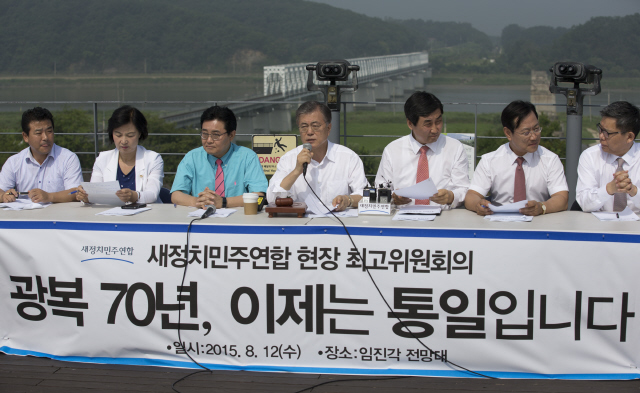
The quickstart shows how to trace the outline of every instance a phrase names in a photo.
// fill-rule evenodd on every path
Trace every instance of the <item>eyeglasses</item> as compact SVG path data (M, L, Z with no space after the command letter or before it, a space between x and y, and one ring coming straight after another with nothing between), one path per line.
M604 134L605 139L610 139L608 138L612 135L618 134L621 134L621 132L612 132L608 131L602 127L600 123L597 123L596 127L597 127L598 132Z
M532 134L530 133L540 134L542 130L542 127L538 126L534 128L527 131L527 132L517 134L526 138L527 138Z
M309 128L314 131L312 132L318 132L323 126L325 124L321 123L312 123L311 125L305 124L303 124L299 126L299 130L303 132L308 132Z
M214 141L216 141L220 139L223 135L227 134L227 132L221 134L215 133L211 133L201 132L200 135L201 135L201 139L204 141L208 140L210 138Z

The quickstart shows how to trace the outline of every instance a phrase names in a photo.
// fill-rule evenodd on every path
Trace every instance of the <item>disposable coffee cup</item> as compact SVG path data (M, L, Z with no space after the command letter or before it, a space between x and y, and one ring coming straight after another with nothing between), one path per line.
M256 215L258 211L258 201L259 195L254 193L244 193L243 195L244 207L244 214L247 215Z

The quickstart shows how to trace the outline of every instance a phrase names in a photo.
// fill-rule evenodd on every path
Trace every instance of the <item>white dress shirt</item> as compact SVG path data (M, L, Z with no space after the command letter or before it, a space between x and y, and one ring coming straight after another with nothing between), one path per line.
M327 152L321 163L312 159L307 168L306 179L327 207L331 207L333 199L339 195L349 195L356 194L361 195L364 188L368 186L362 161L356 153L344 146L328 142ZM278 163L276 172L270 180L266 198L270 202L274 202L276 197L283 197L290 196L296 201L303 202L307 196L315 197L309 189L302 175L295 181L290 190L286 190L281 187L281 181L295 169L298 155L303 146L298 146L281 157Z
M596 211L613 211L614 195L609 195L606 189L606 184L613 180L613 175L616 171L618 166L617 159L619 157L603 151L600 144L587 148L580 156L578 168L578 178L576 192L576 198L583 211L589 212ZM623 170L627 170L632 184L640 187L640 145L634 142L630 150L623 157ZM627 194L627 206L636 213L640 213L640 191L633 197Z
M140 192L140 196L139 203L162 203L159 197L160 190L162 186L164 176L163 165L163 161L160 155L139 145L138 144L136 152L135 172L136 172L136 191ZM115 181L117 176L119 153L117 149L101 152L94 164L91 178L91 182L96 182Z
M500 204L513 203L515 172L517 165L516 159L519 157L511 150L509 143L505 143L496 150L482 156L481 160L475 170L469 189L475 191L484 196L490 192L491 201ZM526 192L526 200L532 200L543 202L549 199L551 195L561 191L568 191L568 187L561 161L556 154L539 145L537 152L524 154L523 170L525 174Z
M34 158L29 147L7 159L0 173L0 189L7 191L13 188L19 192L27 192L33 189L40 189L48 193L57 192L77 187L83 180L80 162L76 154L53 143L52 149L41 165Z
M426 154L429 166L429 176L433 181L437 189L446 189L453 191L454 199L451 205L442 205L443 209L455 208L463 202L469 185L468 168L468 160L462 143L457 140L441 134L435 143L426 144L429 148ZM376 185L391 182L391 186L394 190L408 187L416 184L416 175L422 145L410 134L394 141L385 147L375 181ZM425 200L432 195L425 195ZM438 205L432 201L431 204Z

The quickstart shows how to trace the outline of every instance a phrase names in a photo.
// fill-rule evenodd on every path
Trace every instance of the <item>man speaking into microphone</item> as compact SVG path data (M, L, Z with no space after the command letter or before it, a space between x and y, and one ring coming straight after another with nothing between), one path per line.
M315 197L307 184L308 183L328 207L335 207L338 212L350 207L357 207L358 203L362 197L362 190L368 186L364 171L363 163L356 153L346 147L328 141L331 128L331 113L329 108L324 104L314 101L302 103L296 112L296 121L303 145L296 148L286 153L279 161L276 172L270 180L267 195L268 201L275 201L275 197L283 197L290 196L296 201L303 202L308 196Z

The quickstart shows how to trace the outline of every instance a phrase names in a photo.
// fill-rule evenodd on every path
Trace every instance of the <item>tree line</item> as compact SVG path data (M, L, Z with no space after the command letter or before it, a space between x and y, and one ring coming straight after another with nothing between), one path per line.
M192 0L173 1L169 0L66 0L62 2L0 0L0 54L0 74L44 74L48 75L146 73L236 73L259 72L266 65L385 55L419 51L430 51L433 70L490 73L503 72L527 74L532 69L545 69L558 60L571 60L591 63L604 69L607 75L640 76L640 14L618 17L597 17L583 24L567 28L506 26L500 38L487 36L467 23L381 19L309 1L295 0L254 0L250 1ZM41 16L36 23L27 22L36 15Z

